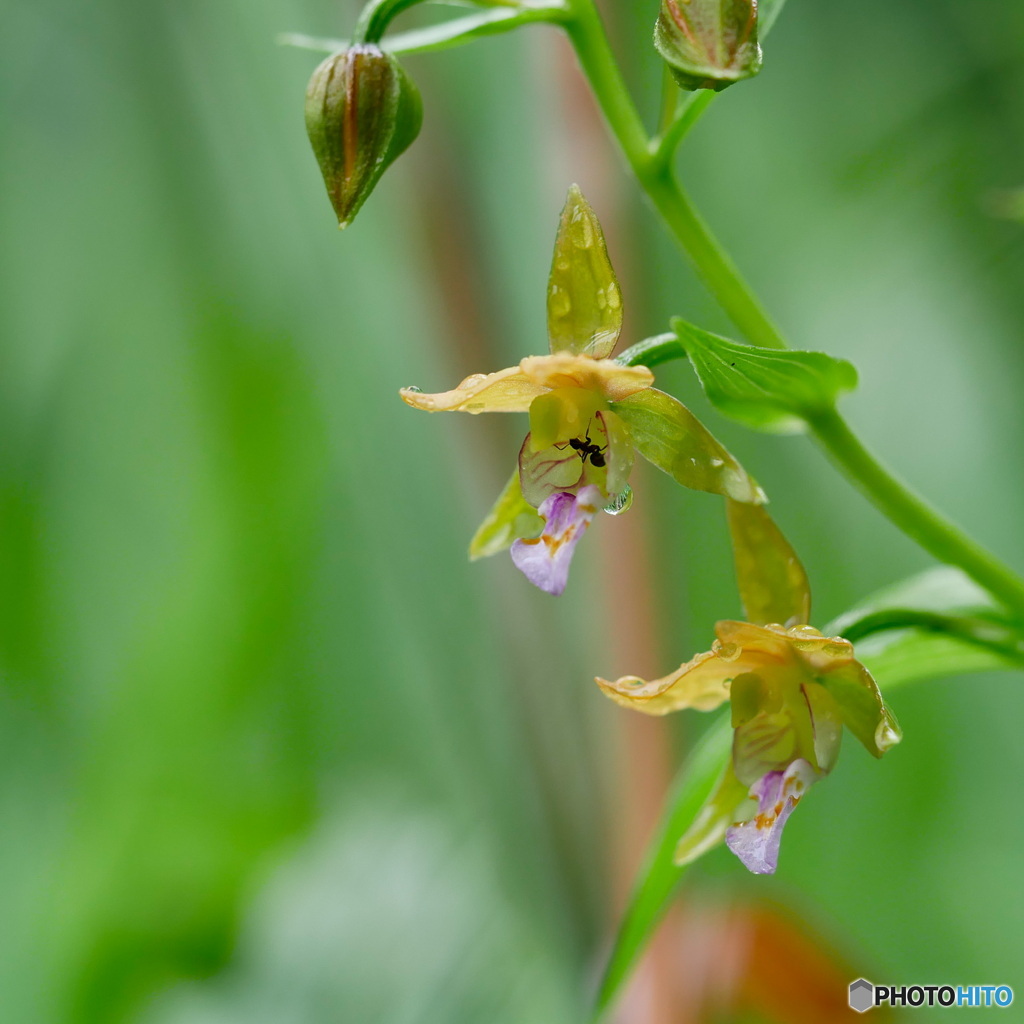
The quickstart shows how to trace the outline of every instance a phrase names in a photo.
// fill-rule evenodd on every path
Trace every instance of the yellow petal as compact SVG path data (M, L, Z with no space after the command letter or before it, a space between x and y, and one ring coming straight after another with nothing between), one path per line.
M597 677L596 682L605 694L617 703L656 717L686 708L708 711L718 707L729 697L729 682L736 673L732 665L723 661L713 652L705 652L698 655L671 674L653 681L646 681L633 676L625 676L613 683Z
M654 375L648 368L640 366L630 367L623 366L611 359L597 359L584 355L561 352L546 356L533 356L523 359L519 368L528 380L545 390L560 388L576 387L595 392L610 401L620 401L653 385Z
M735 675L745 672L756 672L760 669L768 667L776 671L783 665L798 663L790 631L780 626L763 626L737 620L723 620L716 623L715 630L717 639L713 648L718 656L731 665ZM802 638L809 635L809 627L798 627L803 631L796 635ZM818 633L814 634L820 639L824 639Z
M454 389L443 393L425 394L413 388L400 389L400 397L409 405L425 411L460 411L475 414L483 412L527 412L534 398L548 390L521 371L520 367L511 367L491 374L475 374L466 378Z

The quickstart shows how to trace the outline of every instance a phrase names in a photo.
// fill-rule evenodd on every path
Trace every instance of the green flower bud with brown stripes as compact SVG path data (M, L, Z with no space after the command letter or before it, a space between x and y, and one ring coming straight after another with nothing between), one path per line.
M348 226L387 168L415 139L422 123L422 106L418 91L393 56L370 44L359 44L326 59L316 68L307 87L305 111L307 132L341 228Z
M709 89L719 91L740 80L755 75L761 69L762 59L758 38L758 13L757 0L662 0L661 12L655 30L655 46L667 63L678 84L685 90Z

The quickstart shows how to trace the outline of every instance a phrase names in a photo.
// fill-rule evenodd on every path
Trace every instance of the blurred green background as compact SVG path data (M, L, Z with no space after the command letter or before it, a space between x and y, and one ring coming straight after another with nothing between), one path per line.
M354 2L271 0L13 0L4 6L0 105L0 1020L14 1024L471 1024L580 1022L665 779L634 756L647 735L681 758L696 723L663 721L641 735L589 682L595 672L664 671L708 645L714 620L738 614L719 502L641 472L631 516L598 523L559 602L530 589L504 557L469 566L464 546L508 472L525 426L519 418L426 417L400 405L395 390L412 382L432 391L544 349L544 289L558 209L576 179L600 212L625 291L628 342L662 330L669 314L730 331L607 147L565 44L541 28L406 62L425 98L425 129L345 234L339 236L303 131L301 95L318 56L274 45L283 30L343 36L357 14ZM1017 0L791 0L767 46L765 72L721 97L683 149L684 174L706 214L794 343L853 359L863 382L845 408L866 439L937 503L1020 569L1024 229L999 197L1024 184L1024 9ZM861 972L883 983L1023 983L1021 679L999 675L931 682L893 696L907 740L880 765L850 743L838 769L788 827L779 876L753 879L721 849L694 870L688 898L710 908L761 905L834 953L841 983ZM869 591L929 563L840 480L805 440L754 437L708 411L686 366L675 364L661 374L760 479L812 574L819 626ZM608 2L614 43L651 118L661 79L648 39L657 3ZM629 1024L692 1020L669 1000L627 1000ZM661 973L686 980L687 950L668 942Z

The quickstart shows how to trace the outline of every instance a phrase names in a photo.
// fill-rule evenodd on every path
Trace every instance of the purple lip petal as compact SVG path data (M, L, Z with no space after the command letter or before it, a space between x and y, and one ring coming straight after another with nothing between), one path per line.
M811 784L820 777L807 760L796 759L785 770L768 772L751 787L750 796L758 801L757 812L750 820L733 825L726 832L726 844L751 872L759 874L771 874L776 871L782 832L788 818Z
M535 586L552 595L560 595L566 587L571 562L576 545L603 502L598 487L588 486L580 489L578 494L559 492L551 495L539 506L538 512L547 520L541 537L529 539L518 539L511 545L511 556L514 564Z

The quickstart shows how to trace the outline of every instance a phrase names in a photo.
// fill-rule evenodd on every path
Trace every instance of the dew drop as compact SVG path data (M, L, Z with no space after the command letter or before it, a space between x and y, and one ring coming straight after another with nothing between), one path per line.
M791 636L796 637L804 637L818 639L822 639L822 635L815 627L808 625L799 625L794 627L789 631Z
M404 390L409 393L418 393L416 394L422 393L422 389L417 386L407 386Z
M633 501L634 493L628 484L618 495L613 496L603 510L610 515L616 516L624 513L631 508Z
M875 736L876 745L880 751L884 752L901 741L902 738L899 732L887 721L883 720L876 729Z
M550 308L553 315L560 318L566 317L570 314L572 307L571 301L567 293L555 287L551 289L549 297Z
M811 639L794 639L792 642L792 647L798 651L809 652L817 650L820 645Z
M716 656L727 662L735 661L740 655L742 649L738 644L732 643L724 643L720 641L716 641L713 645L713 650Z

